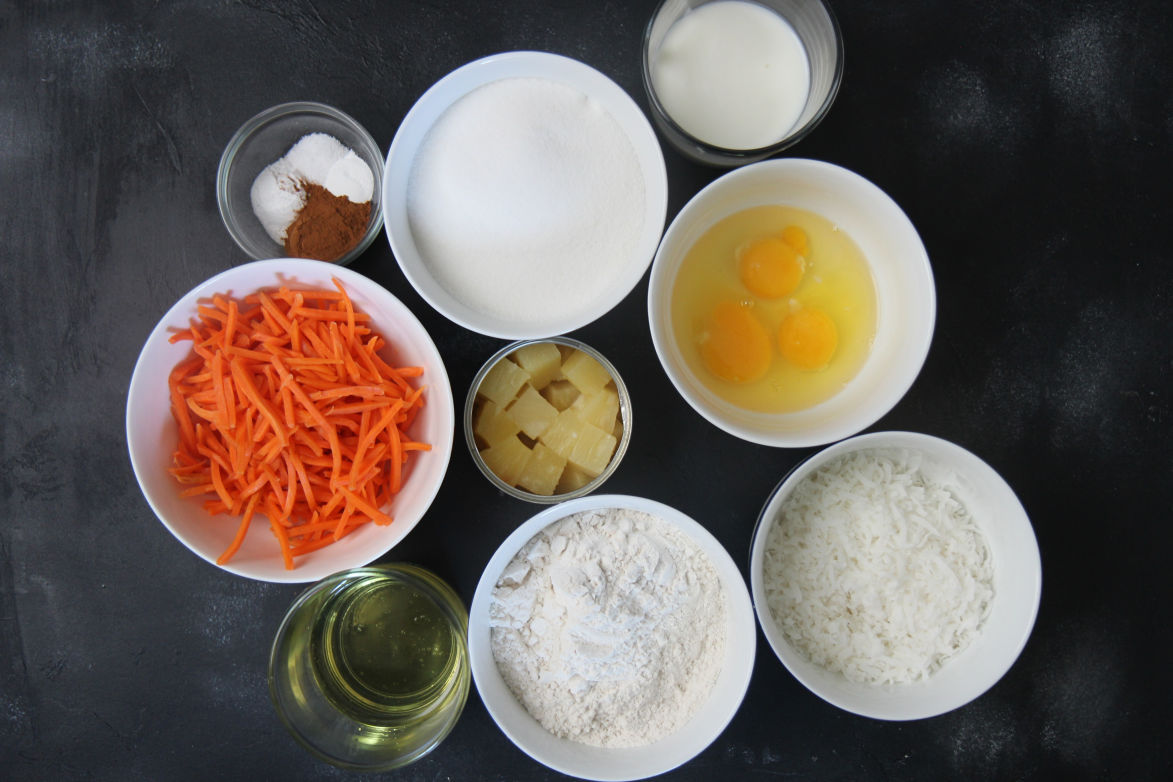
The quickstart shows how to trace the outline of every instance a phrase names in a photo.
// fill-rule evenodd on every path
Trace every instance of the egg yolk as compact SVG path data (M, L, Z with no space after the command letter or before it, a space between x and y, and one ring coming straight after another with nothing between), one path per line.
M764 298L776 298L789 295L797 288L805 270L805 259L788 243L781 238L770 236L752 241L739 254L738 267L741 280L752 293Z
M699 351L706 366L715 376L732 383L748 383L759 379L764 376L769 368L771 359L771 348L768 332L749 309L731 300L726 300L717 304L705 319L704 327L698 340Z
M802 369L813 370L824 367L830 360L835 352L838 342L838 332L834 322L824 311L813 308L803 308L789 314L783 320L779 329L779 349L785 359Z
M789 245L800 255L805 257L809 255L809 241L806 232L798 226L790 225L785 228L781 233L781 237L782 241Z

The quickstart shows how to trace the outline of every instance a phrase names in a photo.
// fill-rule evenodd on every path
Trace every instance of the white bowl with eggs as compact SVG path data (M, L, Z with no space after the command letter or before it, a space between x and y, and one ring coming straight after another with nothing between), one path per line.
M398 128L386 159L383 183L384 221L392 250L407 280L432 307L455 323L482 334L507 339L535 339L567 333L596 320L620 302L644 276L659 241L667 210L667 177L662 151L648 119L628 94L606 75L577 60L545 52L521 51L493 55L465 64L438 81L419 98ZM622 223L623 241L612 241Z
M637 780L664 773L696 757L720 735L736 713L749 686L756 648L756 632L752 605L741 573L723 546L701 524L676 509L654 500L626 495L593 495L564 502L538 513L509 535L490 559L477 586L469 614L469 655L474 682L490 715L505 735L528 756L558 772L587 780ZM514 557L539 531L577 512L620 507L653 515L682 534L698 548L714 566L725 596L726 630L723 665L708 698L682 727L653 743L634 747L596 747L554 735L530 714L506 684L494 656L490 612L495 586Z
M126 415L126 431L131 463L144 497L166 529L196 555L227 572L261 581L291 583L316 581L338 571L366 565L389 551L417 525L437 494L449 464L455 428L453 399L446 369L437 348L415 315L381 285L343 266L314 260L276 259L246 263L211 277L180 298L159 321L143 345L130 382ZM215 293L240 299L263 289L332 289L334 277L342 283L356 310L370 315L370 325L389 342L381 356L394 366L423 366L422 382L427 384L424 404L407 433L418 441L431 444L431 450L416 453L409 462L401 490L384 510L395 519L386 527L368 523L338 541L295 559L295 567L288 571L267 519L258 511L237 553L222 566L216 561L233 540L241 518L223 514L212 516L203 507L203 496L181 497L181 487L168 472L180 435L172 413L167 379L175 366L193 354L191 340L170 342L171 335L188 328L200 305L207 305Z
M896 203L877 186L854 172L823 161L790 158L754 163L721 176L692 198L669 225L654 259L649 282L648 307L651 334L658 358L676 389L697 412L724 431L751 442L770 446L796 448L827 444L862 431L891 410L911 387L926 359L935 326L936 294L929 257L913 224ZM693 347L680 341L673 327L673 297L679 273L691 248L715 225L735 214L757 207L785 207L812 213L852 240L865 261L874 291L874 331L859 368L831 397L810 406L781 412L757 410L728 400L685 354Z
M1032 633L1041 597L1042 577L1039 550L1030 520L1011 487L992 467L971 452L946 440L913 432L879 432L858 436L832 445L799 464L772 492L758 519L751 548L750 573L755 610L764 635L780 661L809 691L831 704L855 714L881 720L902 721L929 718L962 707L994 686L1014 664ZM890 612L867 617L859 605L901 605L888 585L858 589L856 562L848 553L851 566L825 561L821 547L811 545L801 549L800 561L774 560L778 543L770 539L771 529L785 513L787 501L814 473L841 458L871 458L875 454L906 454L922 475L932 477L920 485L941 484L966 511L983 539L989 554L991 598L984 602L987 612L979 625L964 627L951 639L966 639L958 652L945 645L945 654L922 658L886 645L878 655L851 656L838 647L819 665L786 634L781 617L774 612L782 606L801 606L779 594L797 588L804 598L817 590L800 588L806 563L817 573L822 569L836 570L831 582L850 590L851 585L868 595L833 595L818 605L857 605L853 616L842 614L817 622L822 633L829 622L843 622L857 636L846 644L873 642L864 622L900 623ZM891 676L891 683L878 683L875 672L898 669L893 660L933 660L914 676ZM928 561L911 552L896 593L921 578ZM955 621L953 614L941 622L916 629L920 641L937 643L932 636ZM869 580L887 575L892 559L873 563L861 565ZM852 501L849 497L838 499L839 511L829 510L825 518L832 518ZM861 526L867 522L850 513L845 523ZM801 642L824 653L822 640ZM968 575L950 559L961 584ZM892 507L882 501L876 512L892 514ZM784 585L778 580L783 568L792 583ZM850 533L833 538L846 547ZM951 587L946 584L937 591L947 595ZM958 618L966 612L959 606L954 612ZM905 556L903 551L884 555ZM807 611L791 608L798 615Z

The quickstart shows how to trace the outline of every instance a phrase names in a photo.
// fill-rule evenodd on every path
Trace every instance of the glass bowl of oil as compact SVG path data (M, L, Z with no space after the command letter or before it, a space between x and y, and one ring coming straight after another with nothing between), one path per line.
M456 723L465 705L470 683L467 643L467 610L456 593L435 574L412 564L393 563L346 570L320 581L297 598L283 620L272 646L269 670L270 694L279 716L293 737L312 754L340 768L383 772L415 762L440 744Z

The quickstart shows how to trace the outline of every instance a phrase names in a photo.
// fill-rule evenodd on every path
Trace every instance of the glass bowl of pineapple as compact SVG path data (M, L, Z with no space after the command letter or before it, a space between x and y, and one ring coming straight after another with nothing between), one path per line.
M586 495L598 488L616 469L630 443L632 419L630 397L626 386L614 366L594 348L567 336L510 343L488 359L474 378L464 407L464 430L470 454L481 472L502 492L530 502L550 504Z

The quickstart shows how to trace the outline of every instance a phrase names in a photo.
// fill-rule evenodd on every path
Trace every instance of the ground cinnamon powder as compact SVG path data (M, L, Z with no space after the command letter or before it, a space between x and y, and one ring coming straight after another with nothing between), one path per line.
M366 232L369 223L371 208L371 202L355 203L345 196L336 196L320 185L304 182L302 186L306 196L305 203L288 229L285 241L286 253L292 257L331 261L337 260L354 247Z

